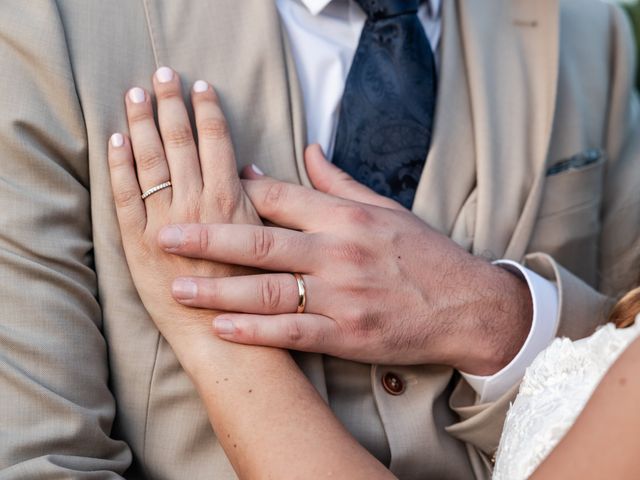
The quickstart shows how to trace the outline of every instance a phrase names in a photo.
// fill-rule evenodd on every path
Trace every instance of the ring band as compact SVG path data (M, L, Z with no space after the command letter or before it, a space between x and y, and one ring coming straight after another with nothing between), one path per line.
M171 180L166 182L162 183L151 188L145 191L141 196L142 200L144 200L153 194L164 189L172 186Z
M304 312L306 307L306 288L304 280L301 274L297 273L291 273L296 280L298 288L298 303L297 308L295 313L300 314Z

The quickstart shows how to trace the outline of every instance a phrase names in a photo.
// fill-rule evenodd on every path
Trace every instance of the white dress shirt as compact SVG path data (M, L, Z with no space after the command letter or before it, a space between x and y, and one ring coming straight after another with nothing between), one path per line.
M289 37L304 100L308 138L308 143L319 143L331 159L335 139L340 103L347 77L366 18L364 11L352 0L275 0L286 31ZM514 262L500 261L497 264L509 269L526 280L531 292L533 305L533 316L531 330L521 350L507 366L492 376L484 377L461 373L479 395L481 402L495 400L521 380L526 369L537 355L547 346L555 336L558 320L558 296L556 286L552 283ZM420 4L418 15L434 52L438 65L441 30L441 0L431 0Z

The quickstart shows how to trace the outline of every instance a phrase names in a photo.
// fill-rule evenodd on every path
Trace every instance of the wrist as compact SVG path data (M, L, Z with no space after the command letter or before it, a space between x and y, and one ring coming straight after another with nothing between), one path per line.
M471 375L486 376L493 375L508 365L521 349L530 331L533 315L533 307L531 294L525 280L502 268L481 260L477 265L470 279L476 286L465 311L464 318L466 341L460 343L466 349L458 354L454 367Z
M238 344L221 339L214 333L211 323L216 314L208 313L205 320L193 325L187 330L182 331L180 335L173 334L170 344L179 362L198 390L206 390L222 388L224 379L237 378L237 372L246 371L257 372L261 370L265 372L279 369L273 369L273 365L281 366L293 362L288 351L264 346Z

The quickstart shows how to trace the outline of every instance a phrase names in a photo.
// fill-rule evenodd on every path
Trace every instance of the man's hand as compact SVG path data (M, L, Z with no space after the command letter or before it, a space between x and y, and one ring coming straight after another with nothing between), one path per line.
M317 146L307 149L307 167L316 187L326 193L277 181L261 175L255 170L245 170L244 188L260 216L281 227L220 224L170 226L161 231L159 242L166 251L179 255L260 268L275 272L295 272L302 273L306 285L307 301L305 313L297 315L298 283L290 273L277 273L226 278L183 277L173 283L174 297L185 305L243 313L225 314L215 320L215 329L219 336L230 341L325 353L357 361L393 364L447 364L470 373L482 375L494 373L507 364L519 350L527 335L532 317L530 295L525 284L508 272L466 252L447 237L435 231L400 205L369 190L326 161Z

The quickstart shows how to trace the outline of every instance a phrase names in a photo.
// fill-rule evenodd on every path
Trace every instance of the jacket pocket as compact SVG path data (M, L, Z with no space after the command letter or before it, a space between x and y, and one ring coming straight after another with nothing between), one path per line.
M529 251L548 253L569 270L593 286L597 285L598 241L601 226L600 211L601 207L606 155L599 150L597 156L591 150L557 163L549 169L545 184L545 190L536 225L529 246Z
M558 162L548 169L545 185L544 197L539 212L539 218L558 214L587 205L601 202L604 170L606 156L601 150L589 150L568 159Z

